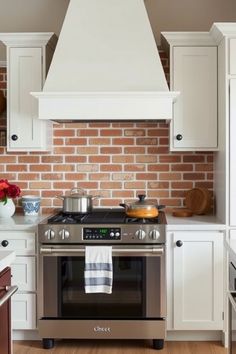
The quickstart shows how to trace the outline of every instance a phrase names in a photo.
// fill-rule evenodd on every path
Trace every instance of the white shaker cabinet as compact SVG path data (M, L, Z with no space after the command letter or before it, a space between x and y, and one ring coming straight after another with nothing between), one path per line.
M167 257L168 261L167 268L167 288L168 293L167 320L167 330L223 330L223 233L216 231L176 231L167 233Z
M35 240L36 236L34 232L32 232L13 230L15 231L0 231L0 249L5 250L13 250L16 254L16 258L12 265L12 279L14 284L18 285L18 292L12 296L12 326L13 330L31 330L36 329L36 247Z
M52 124L50 121L42 121L37 118L38 111L37 100L29 93L35 91L41 91L46 75L47 69L51 59L55 45L53 33L0 33L0 39L7 47L7 143L7 147L8 151L38 151L49 150L52 144L51 138L52 138L51 130Z
M230 207L230 225L232 226L236 226L236 78L230 80L230 91L229 95L230 109L230 151L231 153L229 154L230 158L230 191L229 195ZM235 62L236 60L236 53L235 55Z
M196 151L217 150L217 47L208 34L198 37L194 34L186 32L182 34L163 32L162 37L163 46L168 50L170 59L170 89L176 91L180 91L180 95L174 105L174 113L173 118L170 124L170 150L175 151Z

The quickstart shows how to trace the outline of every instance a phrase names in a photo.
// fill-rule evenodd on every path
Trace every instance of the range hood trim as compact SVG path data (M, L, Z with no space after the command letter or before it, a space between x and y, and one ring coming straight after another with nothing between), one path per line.
M76 120L80 121L103 120L171 120L173 113L173 104L180 92L170 92L165 92L32 92L31 94L38 99L38 103L39 113L38 118L44 120L50 119L56 121L62 120L65 121L72 121Z

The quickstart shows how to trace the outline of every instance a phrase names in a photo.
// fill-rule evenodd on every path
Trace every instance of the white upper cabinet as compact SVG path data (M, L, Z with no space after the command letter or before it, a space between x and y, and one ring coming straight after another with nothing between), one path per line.
M37 116L38 114L38 107L37 100L29 93L41 90L46 76L47 67L50 63L55 43L51 40L54 39L53 33L0 33L0 39L7 47L7 143L7 147L8 151L40 151L49 150L51 146L51 127L52 123L39 120Z
M171 90L180 91L180 95L174 105L174 116L170 126L170 149L173 151L196 151L217 150L217 48L212 39L207 35L198 38L190 33L181 34L181 32L176 36L172 33L162 33L164 43L170 55L170 86Z

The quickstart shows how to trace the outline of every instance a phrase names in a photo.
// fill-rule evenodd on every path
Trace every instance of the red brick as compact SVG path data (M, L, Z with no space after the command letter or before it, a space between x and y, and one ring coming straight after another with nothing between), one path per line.
M0 156L0 163L6 164L7 163L16 163L16 156L10 156L6 155L8 156Z
M112 196L115 198L132 198L136 197L134 195L134 191L131 191L124 190L120 191L114 191L112 192Z
M133 163L134 161L134 156L121 155L119 156L113 156L112 158L112 162L115 163Z
M62 137L75 136L75 130L73 129L54 129L54 136L59 137L59 136Z
M72 164L59 164L61 165L54 164L53 167L53 171L73 171L75 170L75 166Z
M93 155L98 154L98 147L94 147L88 146L90 147L78 147L77 149L77 153L79 154L83 154L87 155L91 154Z
M152 145L156 145L157 143L157 139L155 138L137 138L136 140L136 144L139 145L147 145L145 146Z
M169 152L169 147L165 146L159 146L157 147L148 147L147 151L149 155L150 154L165 154Z
M103 189L121 189L122 187L122 183L120 182L100 182L100 187Z
M87 157L85 156L65 156L65 163L80 163L85 162L87 161Z
M35 180L39 180L39 178L40 174L38 173L19 173L18 175L18 179L21 180L25 180L30 181Z
M66 138L65 140L65 144L68 145L86 145L87 142L86 138Z
M103 155L100 155L96 156L89 156L89 162L92 163L106 163L110 162L110 156Z
M121 154L122 150L122 148L120 147L101 147L100 150L101 153L104 154L110 154L108 155L115 154Z
M133 180L134 178L134 174L130 173L113 173L112 175L112 179L115 180Z
M120 129L101 129L100 131L100 135L103 136L111 136L109 137L116 136L121 136L122 134L122 130Z
M191 189L193 188L193 184L192 182L188 182L184 181L184 182L182 181L178 181L180 182L171 182L171 188L174 189Z
M89 175L89 179L92 180L102 181L103 180L110 180L110 174L108 173L92 173Z
M110 164L106 165L101 165L100 170L103 171L122 171L122 167L121 165L113 164Z
M170 168L169 164L148 164L148 171L169 171L169 166Z
M213 164L209 163L205 163L207 164L195 164L195 171L213 171Z
M18 158L18 162L21 163L28 163L30 164L35 163L39 163L40 157L38 156L19 156Z
M145 148L143 147L138 147L134 146L136 147L124 147L124 153L127 154L144 154L145 152Z
M205 178L205 174L203 173L184 173L183 175L183 179L186 180L204 180Z
M113 138L112 140L112 144L117 145L123 145L121 146L128 145L134 145L135 142L133 138Z
M68 189L66 190L70 189L69 190L75 187L74 182L54 182L53 184L53 188L56 189L62 190L63 189Z
M30 167L30 171L35 172L51 171L51 165L45 164L35 164L37 165L31 164Z
M145 187L146 183L142 181L136 181L134 182L125 182L124 184L124 188L127 189L145 189Z
M58 156L52 155L54 156L42 156L41 159L42 163L62 163L63 161L63 156Z
M168 163L174 162L172 163L177 162L175 163L180 162L181 162L181 155L163 155L159 156L159 159L160 163L166 163L170 162Z
M42 180L61 180L63 179L63 175L58 173L42 173L41 176Z
M69 180L80 181L85 180L87 179L87 175L84 173L65 173L65 180Z
M148 190L147 197L150 198L154 198L152 197L159 198L165 198L169 197L169 191L167 190L150 190L149 192Z
M80 136L88 136L86 137L94 136L98 136L99 130L97 129L79 129L77 135Z
M127 129L124 131L124 135L127 136L144 136L145 134L145 130L143 129Z
M171 171L193 171L193 165L191 164L172 164L171 167Z
M145 171L146 167L146 165L142 164L126 164L128 165L124 165L124 171L139 171L137 172Z
M203 155L187 155L185 156L184 154L183 158L183 162L204 162L205 160L205 156Z
M157 181L159 182L148 182L148 189L165 189L169 188L169 182L159 181L161 182Z
M136 176L137 180L147 180L145 181L153 180L157 180L157 174L155 173L137 173Z
M140 155L136 156L136 162L139 163L153 163L157 162L157 156L149 155Z
M27 165L15 164L13 165L8 165L6 166L6 170L7 172L12 171L12 172L17 171L27 171Z
M153 136L157 137L164 136L168 136L169 132L169 130L167 129L152 129L148 130L148 136Z
M110 145L110 140L111 142L110 138L90 138L89 141L89 145Z

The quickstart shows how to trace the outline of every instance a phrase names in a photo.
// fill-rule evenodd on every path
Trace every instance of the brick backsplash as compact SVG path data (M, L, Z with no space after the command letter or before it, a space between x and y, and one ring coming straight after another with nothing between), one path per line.
M54 134L52 152L34 153L7 153L5 146L0 148L0 178L5 178L13 183L17 183L22 190L22 194L38 194L42 199L41 203L43 212L50 212L62 206L62 201L55 196L68 193L71 188L80 187L86 189L87 193L100 196L93 204L104 207L116 207L123 201L133 201L139 193L145 193L150 200L166 205L168 210L174 207L184 206L184 198L186 190L196 187L205 187L213 191L213 152L197 152L175 153L169 151L169 128L167 123L114 123L109 122L105 123L71 123L55 124L53 128ZM6 95L6 73L5 68L0 68L0 88ZM168 60L161 51L161 57L166 74L168 72ZM0 119L1 128L5 124L4 118ZM18 200L18 211L22 210Z

